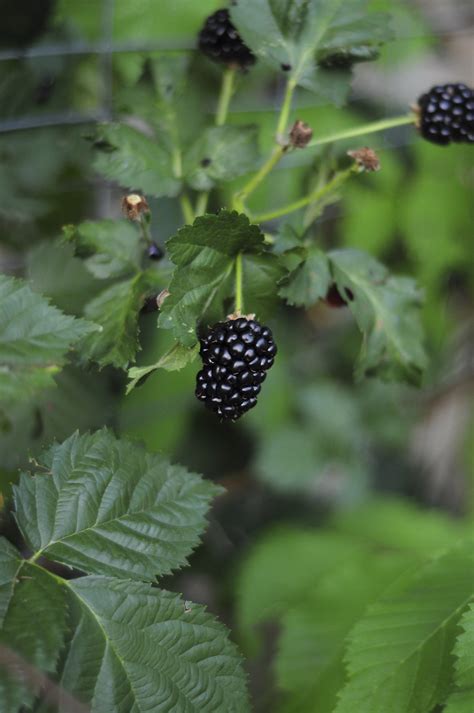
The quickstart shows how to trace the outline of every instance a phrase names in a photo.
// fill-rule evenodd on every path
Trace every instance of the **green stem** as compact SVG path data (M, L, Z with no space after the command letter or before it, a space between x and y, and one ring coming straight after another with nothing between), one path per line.
M152 243L152 238L151 234L150 227L151 214L148 212L141 215L139 222L142 236L148 246Z
M277 137L284 136L287 126L290 113L293 96L296 86L292 80L288 80L286 87L284 98L279 117L276 133Z
M206 212L209 196L209 192L201 192L198 196L196 204L195 211L194 211L196 216L202 215Z
M242 253L238 253L235 263L235 311L241 313L243 309L243 264Z
M365 135L382 131L399 126L416 123L416 115L413 113L410 114L372 122L359 127L343 130L315 139L306 147L309 148L337 141Z
M352 167L335 175L335 177L324 186L315 190L308 195L281 208L261 214L252 215L252 220L257 223L269 221L294 212L323 198L341 185L352 175L360 172L358 168Z
M225 124L227 118L230 102L234 92L234 82L236 74L236 68L227 68L223 75L215 122L215 126L221 126Z
M185 222L191 225L194 221L194 216L195 218L193 207L190 200L188 195L184 192L180 197L180 202L181 208Z
M252 178L236 195L234 198L234 205L236 209L243 211L245 210L244 204L245 200L258 186L272 170L281 159L287 150L287 146L276 146L269 157L256 174Z

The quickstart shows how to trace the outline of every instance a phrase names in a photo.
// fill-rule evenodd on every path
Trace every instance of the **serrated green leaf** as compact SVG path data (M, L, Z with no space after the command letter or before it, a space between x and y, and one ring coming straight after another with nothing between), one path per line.
M225 288L234 268L235 260L238 253L262 253L264 248L264 237L257 226L251 224L245 215L234 212L221 211L217 216L209 214L197 218L192 226L186 226L167 242L168 253L176 268L169 288L170 294L163 304L158 324L163 328L172 329L177 340L187 347L192 347L197 342L195 331L197 320L203 319L214 301L219 301L218 308L222 315L222 300L228 293ZM245 304L247 310L252 310L252 304Z
M472 713L472 707L474 700L474 602L472 602L467 609L461 618L459 623L459 627L462 631L456 641L453 652L456 658L454 678L455 688L454 692L448 698L444 713Z
M244 254L242 262L243 278L244 308L250 312L255 312L262 321L271 316L278 302L278 285L286 272L278 257L270 253L263 253L259 255Z
M195 359L199 351L198 345L190 349L183 347L180 343L175 343L160 359L158 362L152 365L140 367L133 367L128 370L128 376L130 380L127 386L126 392L127 396L138 384L143 379L159 369L163 369L167 371L178 371L184 368Z
M143 252L139 231L130 222L123 220L104 220L100 221L87 221L66 231L66 239L73 244L77 255L84 258L83 262L88 271L98 279L107 279L121 276L125 274L136 273L140 268L140 259Z
M187 183L196 190L210 190L218 183L232 180L251 171L256 167L259 156L256 126L222 126L208 128L193 145L185 157L184 168Z
M331 275L327 255L320 250L314 247L310 247L298 266L293 270L285 281L279 291L279 295L286 300L289 305L300 307L310 307L319 300L325 297L331 282Z
M285 73L292 83L306 88L337 103L341 103L349 86L350 72L346 71L335 72L322 69L319 65L320 60L335 52L363 59L371 57L371 51L391 36L386 15L369 11L367 0L285 0L241 0L231 8L232 18L247 44L262 60L279 70L284 66L291 67Z
M95 145L98 152L94 161L94 168L107 179L115 181L125 188L141 190L147 195L156 197L165 196L173 197L177 195L180 189L180 181L174 177L171 157L169 153L155 141L132 127L121 124L106 124L98 127Z
M352 293L353 299L348 299L348 305L352 312L363 335L363 343L356 367L356 377L378 376L386 380L405 380L418 385L426 365L426 356L423 346L423 333L420 317L421 296L415 283L411 278L390 276L384 266L367 254L354 250L339 250L330 252L329 256L334 280L341 294L348 295L347 289Z
M88 303L85 309L85 315L103 328L101 332L92 334L85 339L82 344L83 355L87 358L97 362L100 366L112 365L125 370L129 362L133 362L140 347L138 339L139 334L138 321L139 314L149 283L149 273L140 273L130 279L124 280L106 289Z
M74 343L98 330L97 325L66 315L50 304L47 299L33 292L24 281L0 275L0 400L8 401L21 400L29 396L37 390L53 383L53 377L65 362L67 352Z
M226 629L200 606L184 602L178 595L140 583L126 582L106 577L83 577L67 584L79 605L77 628L66 658L60 683L63 688L89 705L92 713L170 713L175 710L184 713L246 713L250 710L241 658L234 645L229 641ZM59 709L60 713L68 713L63 704Z
M472 574L474 563L474 548L471 540L458 545L422 568L398 581L376 604L372 605L350 634L346 657L349 681L341 693L335 713L352 713L356 710L362 710L366 713L425 713L444 701L449 686L452 664L451 655L460 614L473 595L474 585Z
M15 713L23 706L30 706L38 692L38 679L33 679L28 673L27 665L32 665L43 673L53 673L56 668L56 662L63 644L66 627L66 604L65 589L57 585L51 576L40 568L30 565L23 560L21 568L11 583L12 592L8 604L0 634L0 646L2 650L2 666L0 663L0 713Z
M57 560L88 573L102 573L136 579L153 579L186 564L188 555L199 542L210 501L221 489L180 467L172 466L164 457L149 454L142 448L125 440L118 440L109 432L103 430L91 435L74 435L60 445L55 445L38 460L43 468L32 477L23 473L14 491L17 522L32 549L53 560Z

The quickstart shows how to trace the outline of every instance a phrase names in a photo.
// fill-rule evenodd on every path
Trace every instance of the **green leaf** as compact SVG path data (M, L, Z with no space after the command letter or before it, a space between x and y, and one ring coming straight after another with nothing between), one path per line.
M197 218L192 226L186 226L167 242L168 253L176 268L169 288L170 294L164 302L159 319L159 326L173 330L175 336L184 346L191 347L196 343L195 329L197 320L205 318L206 313L215 301L219 302L218 308L223 317L223 299L228 293L229 280L234 268L235 259L238 253L262 253L264 249L264 237L257 226L251 225L245 215L234 212L221 211L218 215L207 215ZM252 304L246 303L246 310L252 310Z
M461 618L459 625L462 631L456 641L453 652L456 658L455 667L454 680L456 688L454 692L449 696L444 713L471 713L474 699L474 602L472 602Z
M73 243L77 255L84 258L84 264L88 271L98 279L107 279L137 272L140 268L140 262L144 247L140 239L140 235L136 227L126 220L104 220L100 221L87 221L77 226L66 229L66 239Z
M188 555L198 543L205 524L205 517L211 498L220 492L219 488L178 466L172 466L164 457L149 454L142 448L125 440L118 440L109 432L103 430L91 435L74 435L60 445L55 445L39 459L40 471L33 477L24 473L14 491L17 523L34 551L88 573L103 573L127 578L152 580L157 575L163 575L186 564Z
M279 291L279 295L286 300L288 304L298 307L310 307L318 301L326 296L329 287L331 283L331 275L327 255L320 250L311 246L304 252L306 253L298 266L290 274Z
M280 71L283 64L291 67L285 74L292 83L306 88L337 103L343 101L350 79L350 72L324 70L319 65L320 60L334 53L342 53L358 59L372 58L375 48L391 36L386 14L369 12L367 0L299 0L262 0L257 3L252 0L241 0L231 8L232 18L247 44L264 61Z
M65 690L90 705L92 713L167 713L171 711L247 713L250 709L246 689L246 678L242 668L242 660L235 647L229 640L225 628L199 606L184 602L179 596L142 583L128 582L106 577L85 577L68 582L71 593L78 601L77 626L65 661L60 684ZM67 707L62 705L59 713L67 713Z
M169 153L155 141L130 126L112 123L100 126L97 132L95 143L98 152L94 161L94 168L106 178L115 181L124 188L141 190L147 195L157 197L166 196L173 197L177 195L180 189L180 181L174 177L171 157Z
M472 540L458 545L417 571L401 579L375 604L370 607L367 613L354 628L349 638L346 658L350 680L341 693L336 713L352 713L361 709L366 713L426 713L444 700L448 689L452 666L450 658L460 614L473 595L474 585L472 574L474 563L474 549Z
M65 589L57 585L51 576L42 569L28 564L23 560L21 569L10 583L11 593L0 634L0 647L2 651L2 666L0 663L0 713L14 713L24 706L30 706L39 691L37 672L34 679L28 666L32 666L44 673L53 673L62 647L66 626L66 606Z
M195 359L199 351L199 345L189 349L176 342L159 360L158 362L152 365L140 367L133 367L128 370L128 376L131 381L128 383L126 392L127 396L138 384L145 377L147 377L157 370L162 369L169 371L178 371L184 368Z
M0 536L0 626L2 626L3 621L13 595L15 580L23 561L19 552L4 538Z
M56 308L50 305L47 299L33 292L25 282L13 278L0 275L0 400L10 401L25 399L37 390L53 383L53 376L65 362L67 352L74 343L97 330L97 325L64 314Z
M415 282L410 278L389 276L385 267L370 256L355 250L339 250L329 253L333 276L340 293L347 296L349 289L354 299L348 299L348 304L363 335L363 342L356 369L356 377L377 376L386 380L405 380L415 384L419 383L427 362L423 344L423 334L420 318L420 307L421 297Z
M196 190L210 190L218 183L232 180L253 170L256 166L259 156L256 126L223 126L208 128L190 149L185 158L184 169L187 183Z
M278 285L286 272L278 257L270 253L266 252L259 255L251 254L244 254L242 262L243 276L244 307L246 311L256 313L260 319L264 320L271 316L278 302Z
M149 278L147 273L139 274L134 277L120 282L106 289L88 303L85 309L85 315L102 327L101 332L92 334L84 340L82 345L84 356L96 362L101 366L112 365L125 370L127 365L135 360L136 354L140 347L138 339L139 334L138 319L145 295L148 290Z

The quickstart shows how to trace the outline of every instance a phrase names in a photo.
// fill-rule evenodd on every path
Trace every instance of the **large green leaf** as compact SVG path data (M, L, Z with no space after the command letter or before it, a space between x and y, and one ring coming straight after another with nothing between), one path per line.
M167 242L167 246L170 257L176 266L169 290L171 295L164 301L159 319L159 326L172 329L176 338L185 346L192 347L196 342L195 330L197 321L204 318L214 301L219 301L218 310L223 318L223 298L229 294L229 279L234 269L235 259L239 252L248 253L262 253L264 249L264 237L257 226L251 225L245 215L234 212L221 211L217 216L209 214L197 218L192 226L186 226ZM253 304L245 302L246 311L253 311Z
M180 181L174 177L170 153L152 139L130 126L119 124L105 124L98 128L95 146L98 152L94 161L94 168L106 178L115 181L126 189L138 189L150 196L176 196L180 189Z
M150 284L159 279L156 273L148 271L117 283L106 289L86 305L85 315L102 327L101 332L92 334L83 341L83 352L86 357L97 362L101 367L110 364L120 368L125 369L129 363L135 360L136 354L140 347L138 340L139 333L138 322L139 313L145 296L149 289Z
M361 59L370 58L378 45L391 36L386 15L369 12L367 0L295 0L239 0L231 9L233 19L245 41L262 60L279 70L285 67L287 76L295 85L299 85L328 98L336 103L340 103L344 97L350 78L350 72L335 72L322 69L318 63L330 54L339 53Z
M375 604L370 607L367 613L354 628L350 636L346 658L350 680L341 693L335 713L351 713L362 710L366 713L426 713L444 700L448 691L452 666L451 654L456 634L456 627L460 614L474 594L474 581L472 575L474 564L474 548L471 540L458 545L417 571L401 579Z
M33 292L27 284L20 280L0 275L0 400L11 401L25 398L38 389L51 384L53 375L65 361L67 352L74 343L97 330L97 325L64 314L56 308L50 305L47 299Z
M69 587L78 604L76 629L65 661L60 683L64 689L91 706L91 713L218 713L246 713L250 710L241 658L233 644L228 639L226 629L200 606L190 605L174 594L139 583L127 582L105 577L86 577L69 582ZM62 705L59 713L67 713L67 706Z
M334 280L341 295L349 295L348 304L363 335L363 342L356 369L357 377L378 376L387 380L399 379L419 384L426 363L426 357L423 345L423 333L420 317L421 296L415 283L411 278L390 276L384 266L368 255L355 250L338 250L329 253Z
M229 181L254 169L258 161L259 156L257 140L257 126L223 126L208 128L190 149L185 159L184 168L187 183L196 190L210 190L216 183Z
M1 537L0 540L0 626L1 626L9 605L14 589L15 579L22 562L20 554L5 538Z
M456 687L454 692L449 696L444 713L472 713L472 708L474 700L474 602L472 602L461 618L459 625L462 631L455 644L453 653L456 657L454 678Z
M87 221L79 225L68 228L65 238L74 244L76 254L84 258L84 265L93 276L99 279L106 279L136 272L140 269L140 260L144 247L141 243L139 231L129 221L103 220L101 221Z
M16 713L23 706L30 706L38 692L38 679L36 670L33 676L29 666L33 666L42 673L54 673L57 659L62 647L66 625L66 604L65 589L57 585L51 576L40 568L28 564L23 561L21 568L10 580L11 595L8 602L0 635L1 660L0 669L0 713Z
M14 493L17 522L32 549L53 560L57 560L88 573L102 573L137 579L152 579L186 564L188 555L198 543L205 524L205 517L210 501L221 490L212 484L178 466L172 466L164 457L149 454L142 448L125 440L118 440L109 432L103 430L91 435L73 435L60 445L55 445L39 458L39 471L33 476L23 473Z

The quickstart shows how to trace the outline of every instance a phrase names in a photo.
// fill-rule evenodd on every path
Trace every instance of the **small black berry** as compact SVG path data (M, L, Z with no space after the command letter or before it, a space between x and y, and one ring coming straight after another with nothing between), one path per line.
M211 59L215 61L229 65L236 65L244 69L254 64L257 59L250 49L246 46L235 27L232 23L230 17L229 9L220 9L207 18L201 31L198 39L199 49Z
M441 145L447 145L451 142L474 143L474 90L461 83L454 84L438 85L433 87L418 99L419 117L419 129L422 136L429 141Z
M148 255L149 259L156 261L160 260L164 257L164 253L161 247L155 242L151 242L148 248Z
M195 392L196 396L209 409L213 411L223 420L236 420L256 405L261 386L266 377L266 371L273 365L277 350L271 331L253 318L240 317L215 324L201 341L200 353L204 367L198 372Z

